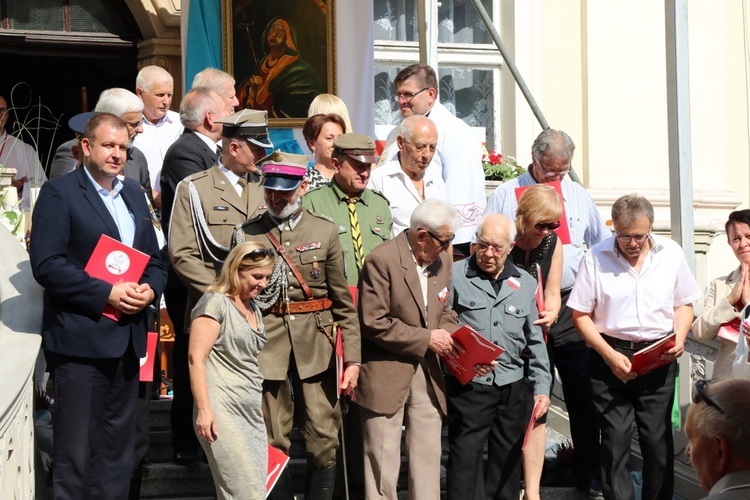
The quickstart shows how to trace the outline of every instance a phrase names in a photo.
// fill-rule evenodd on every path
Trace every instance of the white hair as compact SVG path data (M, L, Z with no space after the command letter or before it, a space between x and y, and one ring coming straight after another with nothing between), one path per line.
M478 221L476 228L476 236L478 240L482 234L485 224L488 220L491 222L496 221L504 225L507 232L509 245L514 241L517 235L517 229L515 223L505 215L494 213L484 213Z
M454 232L461 226L461 220L459 215L455 208L449 203L440 199L434 198L430 198L421 202L413 211L410 220L410 228L413 232L420 228L426 229L432 232L438 232L447 227L450 232Z
M412 140L414 133L414 129L420 126L429 125L437 132L437 129L434 122L429 118L423 115L411 115L403 120L401 124L400 133L404 140L408 142Z
M180 105L180 120L184 127L189 129L194 130L202 124L206 113L210 111L215 114L220 113L224 106L224 102L218 94L207 88L203 87L195 87L188 92L183 99Z
M163 68L153 65L146 66L140 70L136 78L136 87L148 92L153 88L154 84L163 82L173 84L174 81L172 75Z
M192 88L201 87L207 88L215 92L221 96L225 93L228 84L234 87L235 83L235 80L233 76L221 70L215 68L209 67L196 74L192 83Z
M126 89L120 88L110 88L102 92L94 110L96 112L114 114L122 119L125 114L130 113L142 113L144 106L143 101L135 94Z

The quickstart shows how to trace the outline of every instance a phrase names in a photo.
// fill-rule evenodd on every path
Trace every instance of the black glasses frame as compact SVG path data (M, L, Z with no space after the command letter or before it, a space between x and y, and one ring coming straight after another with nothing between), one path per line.
M416 92L410 93L398 93L393 96L395 101L398 102L402 100L407 103L411 101L415 96L427 90L432 87L425 87Z
M535 224L536 229L539 230L547 229L551 231L554 230L558 229L561 225L560 221L554 221L556 222L546 223L539 223Z
M452 241L455 236L455 235L449 239L445 241L442 240L433 234L432 232L425 228L419 228L424 230L427 234L441 245L441 250L444 250L448 248Z
M694 389L692 397L693 403L697 404L703 402L712 407L718 411L722 414L725 414L725 411L706 393L706 389L711 385L711 381L705 380L697 380L694 385Z

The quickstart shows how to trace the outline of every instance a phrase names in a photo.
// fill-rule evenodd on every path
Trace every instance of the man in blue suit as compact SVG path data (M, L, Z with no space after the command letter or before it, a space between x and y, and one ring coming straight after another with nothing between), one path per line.
M85 165L68 175L51 180L43 186L33 213L30 259L35 279L45 288L42 332L45 354L54 380L56 401L54 426L55 446L53 477L53 498L127 498L133 461L136 405L138 390L139 358L145 356L147 324L145 309L163 290L166 278L145 196L138 185L119 177L125 165L129 139L126 123L114 115L103 113L89 119L81 143ZM140 282L123 282L113 285L89 275L84 268L103 233L151 256ZM118 321L101 316L107 304L123 313Z

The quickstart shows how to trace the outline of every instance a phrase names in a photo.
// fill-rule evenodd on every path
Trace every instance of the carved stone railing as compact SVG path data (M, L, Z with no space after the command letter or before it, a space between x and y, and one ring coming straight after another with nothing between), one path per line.
M34 462L35 452L33 411L34 407L34 372L41 342L42 290L33 279L27 254L24 248L4 226L0 225L0 294L0 499L35 499L35 471Z

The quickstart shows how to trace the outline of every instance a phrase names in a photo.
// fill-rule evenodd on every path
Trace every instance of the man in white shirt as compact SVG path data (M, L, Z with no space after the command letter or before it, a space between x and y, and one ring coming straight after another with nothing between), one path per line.
M435 123L438 133L438 144L430 168L436 170L442 177L447 187L447 200L459 212L461 223L454 240L454 252L468 256L470 241L475 232L476 225L485 208L486 202L484 175L482 164L482 143L473 135L469 126L451 113L438 100L438 84L435 72L429 65L414 64L403 69L396 77L394 82L397 92L395 98L398 104L403 118L415 115L423 115L428 117ZM380 163L394 161L400 149L395 145L399 129L397 126L390 134Z
M47 179L43 168L33 147L14 136L9 135L5 130L9 115L8 103L4 97L0 95L0 169L11 168L16 169L16 173L11 181L12 186L17 189L18 197L21 201L21 210L28 212L30 207L31 188L41 186Z
M501 213L514 220L518 204L515 188L541 183L560 181L565 212L570 235L570 243L563 245L563 274L561 286L561 306L557 322L553 324L548 335L548 348L552 365L560 375L566 406L569 416L574 451L573 466L578 488L586 493L589 498L601 498L601 487L599 483L599 433L596 411L592 400L588 378L588 364L590 349L580 337L572 324L572 313L566 302L575 281L579 265L584 253L584 242L588 249L611 235L600 215L593 200L583 187L567 179L575 149L572 139L563 131L548 129L539 134L532 147L532 163L524 174L499 186L487 201L486 213Z
M750 498L750 428L741 424L750 412L750 381L746 378L728 378L710 384L702 380L696 382L693 394L693 402L688 409L685 430L689 441L686 450L686 454L695 470L701 486L705 491L709 491L708 498L719 500L742 500Z
M165 155L169 146L177 140L184 129L179 118L179 114L169 109L172 101L174 85L173 78L167 71L160 67L151 65L141 69L136 78L136 94L143 100L144 108L143 132L135 138L133 145L143 152L148 162L154 204L161 209L160 183L159 179Z
M601 426L601 474L605 499L633 498L633 485L628 468L634 421L637 425L643 460L643 499L671 499L673 494L673 464L674 450L671 425L671 414L674 396L676 360L683 352L684 342L693 320L693 304L701 294L680 247L671 239L651 234L654 218L653 206L645 198L632 194L619 198L612 207L612 217L615 234L592 248L583 259L574 286L567 303L573 310L573 320L581 336L592 348L589 370L592 391ZM633 354L668 336L675 332L675 344L660 355L665 364L640 375L631 370Z
M412 212L424 199L431 198L446 199L446 186L438 171L429 167L435 154L438 141L438 131L433 121L421 115L413 115L406 118L402 123L396 140L397 150L396 156L390 161L371 172L368 188L382 193L389 202L393 219L393 237L409 228Z

